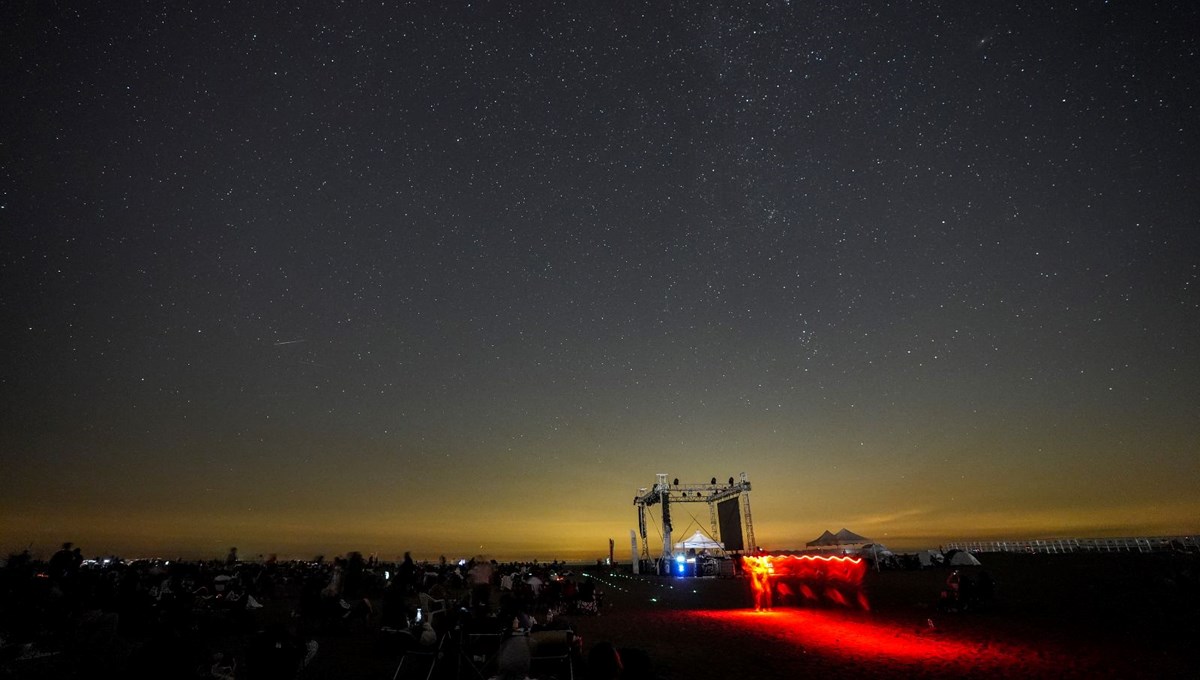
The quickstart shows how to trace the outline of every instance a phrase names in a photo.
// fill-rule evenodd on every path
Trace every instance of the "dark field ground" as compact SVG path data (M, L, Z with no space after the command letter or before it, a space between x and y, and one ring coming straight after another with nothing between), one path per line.
M632 576L619 570L594 575L605 594L603 614L568 617L585 653L602 640L626 649L629 660L641 657L652 665L653 678L747 677L758 678L844 677L999 678L1200 678L1200 595L1197 591L1199 556L1166 554L982 555L980 559L997 584L997 604L985 612L941 613L935 605L948 573L946 569L868 573L865 585L871 610L778 606L772 612L754 613L746 579L666 579ZM377 615L365 624L318 632L319 653L300 677L307 680L343 678L390 679L400 656L394 638L378 631ZM86 669L62 657L10 662L0 667L0 678L67 678L134 677L120 668L121 649L109 649L95 658L117 661ZM277 600L255 614L258 627L287 619L293 604ZM434 677L456 677L458 655L448 646ZM538 677L567 677L563 666L541 667ZM588 677L581 663L575 677Z
M947 570L869 573L865 582L872 611L780 607L769 613L754 613L744 582L722 581L658 583L619 577L606 579L623 590L614 593L612 611L597 619L578 620L575 629L589 641L604 640L647 650L663 677L727 676L748 673L753 677L950 677L1200 678L1200 612L1196 588L1196 558L1171 555L1094 554L1090 555L995 555L982 555L985 567L998 582L998 604L986 612L938 613L935 603L947 575Z

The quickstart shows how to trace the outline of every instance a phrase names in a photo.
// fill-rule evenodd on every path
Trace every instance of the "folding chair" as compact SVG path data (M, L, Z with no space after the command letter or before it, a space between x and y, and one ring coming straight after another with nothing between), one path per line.
M560 671L565 671L565 675L557 675L553 677L574 679L574 668L573 657L575 642L575 636L572 630L546 630L533 632L529 634L532 643L531 660L531 667L535 669L545 669L557 667Z
M457 678L461 680L464 676L487 680L493 675L496 667L496 661L503 639L503 635L498 620L490 618L486 619L464 621L458 628Z
M432 597L427 593L421 592L418 596L421 606L425 613L432 618L434 614L444 613L447 611L445 599L436 599Z
M402 631L394 634L404 647L400 660L394 672L392 680L398 680L403 677L417 677L409 674L416 672L411 669L420 667L420 663L428 663L428 669L425 673L424 680L430 680L442 654L446 635L439 635L435 644L431 645L422 645L417 637L408 631ZM410 669L406 672L406 667Z

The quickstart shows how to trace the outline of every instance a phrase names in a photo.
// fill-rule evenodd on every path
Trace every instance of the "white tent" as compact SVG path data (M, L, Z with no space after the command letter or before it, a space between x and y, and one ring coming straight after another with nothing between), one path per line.
M922 550L917 553L918 559L922 567L931 567L937 565L941 565L944 561L944 556L939 551L933 550Z
M965 551L959 551L954 553L950 560L950 564L954 566L980 566L981 564L979 560L973 555Z
M701 530L697 530L693 535L674 545L676 550L683 550L694 549L698 551L703 550L724 550L723 544L712 539L704 534Z
M869 543L862 546L860 551L863 556L873 561L876 559L893 555L894 553L884 545L879 543Z

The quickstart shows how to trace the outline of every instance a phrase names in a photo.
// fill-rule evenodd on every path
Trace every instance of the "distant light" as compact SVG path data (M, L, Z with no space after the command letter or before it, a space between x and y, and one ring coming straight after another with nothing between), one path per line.
M386 570L385 571L384 577L385 575L385 581L388 580L390 580L390 572Z
M684 554L680 554L675 557L675 561L680 564L684 563L685 559L685 555Z

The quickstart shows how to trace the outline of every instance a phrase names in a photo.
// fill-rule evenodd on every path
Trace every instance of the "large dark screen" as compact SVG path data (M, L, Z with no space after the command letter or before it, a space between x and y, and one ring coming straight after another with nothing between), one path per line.
M741 523L739 499L733 498L718 503L718 517L721 540L724 544L726 550L733 551L739 551L744 550L744 546Z

